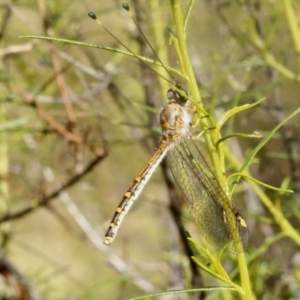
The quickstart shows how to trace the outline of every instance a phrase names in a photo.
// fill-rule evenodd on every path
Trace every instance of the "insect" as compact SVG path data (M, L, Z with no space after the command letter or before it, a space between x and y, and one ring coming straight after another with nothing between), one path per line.
M249 235L246 223L239 213L233 208L230 200L218 181L209 165L199 149L198 142L194 140L190 133L190 127L192 118L187 104L188 100L179 84L177 83L174 90L172 87L167 94L169 102L163 109L160 114L160 124L162 132L161 144L130 185L117 208L105 236L104 243L108 245L113 242L120 226L126 214L137 199L154 172L166 155L168 163L176 183L183 194L193 217L201 232L209 242L219 248L223 248L227 244L230 251L237 253L233 241L236 240L235 235L239 235L244 249L248 246ZM115 37L101 24L94 13L89 13L90 17L95 20L130 52L142 62L140 58L136 55ZM123 8L129 12L129 8L128 4L123 4ZM166 70L169 73L158 57L159 61ZM149 45L149 43L143 33L142 34Z
M144 167L130 185L117 209L106 233L104 243L111 244L115 237L122 221L132 205L138 197L163 158L167 155L167 161L177 185L183 194L192 215L201 232L209 242L219 249L227 245L230 252L237 253L233 242L235 233L239 234L244 249L248 246L249 234L246 222L241 216L232 206L230 200L214 175L213 172L190 133L191 116L186 105L187 99L179 94L173 89L169 89L168 94L168 98L169 102L160 113L160 123L162 131L162 140L160 145ZM231 221L235 222L235 228L231 229Z
M104 243L107 244L111 244L115 237L122 221L128 211L140 194L154 172L169 150L173 148L181 139L189 134L189 129L191 122L191 115L185 107L188 100L177 93L172 89L169 89L167 95L169 102L163 109L160 114L160 123L162 131L162 140L160 145L154 153L147 163L135 178L124 195L122 200L117 208L106 233Z

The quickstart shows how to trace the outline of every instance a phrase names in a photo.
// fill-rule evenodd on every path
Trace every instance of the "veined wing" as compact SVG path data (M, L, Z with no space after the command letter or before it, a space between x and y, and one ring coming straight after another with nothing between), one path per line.
M239 213L234 210L228 197L214 175L211 168L201 153L197 145L200 141L195 141L191 139L185 139L178 143L173 149L169 151L167 158L171 171L178 186L182 192L187 202L188 206L195 221L201 232L209 242L218 248L221 248L228 244L229 251L237 253L234 246L233 239L233 234L239 234L244 248L248 246L249 235L246 223ZM233 233L229 225L231 220L236 223L236 232Z

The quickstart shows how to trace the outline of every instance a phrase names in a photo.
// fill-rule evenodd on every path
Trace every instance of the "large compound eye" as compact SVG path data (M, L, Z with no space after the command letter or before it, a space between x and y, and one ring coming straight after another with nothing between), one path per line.
M188 99L188 98L184 96L184 95L188 95L187 91L183 88L180 87L180 91L181 91L183 95L180 94L177 91L176 93L178 97L178 103L182 104L182 105L187 103Z
M172 100L177 102L177 99L178 95L171 87L167 92L167 97L170 102Z
M185 104L188 100L187 98L181 95L175 90L171 88L167 91L167 97L169 101L173 101L172 100L181 105ZM183 93L187 95L187 93L185 89L181 88L180 89Z

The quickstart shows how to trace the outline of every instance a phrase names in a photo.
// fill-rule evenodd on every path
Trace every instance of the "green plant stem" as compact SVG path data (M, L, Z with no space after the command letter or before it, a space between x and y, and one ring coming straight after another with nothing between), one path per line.
M7 204L9 200L9 190L8 181L3 179L8 178L9 161L9 157L8 152L9 148L7 140L9 136L5 130L0 133L0 141L1 139L0 146L0 179L1 177L0 184L0 215L2 216L6 214L8 208ZM6 124L6 112L5 105L1 103L0 108L0 124ZM9 223L1 224L0 229L1 235L4 237L8 235L9 233L10 225ZM0 246L4 247L3 241L5 243L7 239L3 238L2 245ZM2 91L3 95L5 93Z
M8 147L7 140L8 136L4 130L0 134L1 143L0 144L0 158L1 156L0 165L0 178L7 178L8 168ZM9 190L7 182L7 180L0 180L0 214L3 215L7 212L7 208L6 204L8 200ZM4 105L3 103L0 107L0 123L2 124L6 123L5 110Z
M273 216L277 224L281 229L281 231L293 240L296 244L300 246L300 235L288 221L282 211L275 206L271 200L263 191L259 185L251 180L247 180L249 184L257 194L261 201ZM293 112L275 127L259 144L252 152L243 165L241 166L231 152L226 149L226 156L230 161L235 168L240 172L246 175L250 175L248 171L248 168L253 159L258 152L274 135L279 129L295 116L300 113L300 108L299 108ZM238 182L241 176L239 175L235 181Z
M275 221L280 228L283 234L284 234L290 238L299 246L300 246L300 237L299 233L295 229L288 221L282 211L275 206L271 200L263 191L259 185L251 180L247 180L248 184L252 187L256 194L264 205L269 211L273 216ZM230 151L225 152L227 153L226 157L229 159L232 164L236 169L240 169L241 166L234 156L232 155ZM250 176L248 172L244 171L244 175Z
M254 296L252 294L251 284L249 275L248 271L248 267L245 254L244 252L243 252L238 255L239 272L240 272L241 285L245 294L243 295L242 293L242 299L245 300L253 300L254 298Z
M257 32L254 24L250 24L250 31L251 41L253 44L260 52L267 65L268 65L276 70L284 76L289 79L294 80L300 82L300 76L296 74L278 62L276 60L273 55L267 48L264 42L259 36Z
M245 172L250 165L254 158L261 148L265 146L265 145L274 135L278 130L290 120L300 113L300 106L298 109L294 111L283 120L266 136L264 138L252 151L250 155L249 155L247 159L239 169L237 169L239 173L243 173L247 175ZM235 181L237 184L241 177L241 176L238 176ZM229 156L230 152L228 150L227 152L227 156ZM234 186L231 191L231 195L232 194L234 190Z
M287 22L288 22L290 32L293 42L298 61L298 72L300 69L300 31L298 26L298 22L294 11L290 0L284 0L284 4Z
M265 187L269 189L283 193L293 193L293 190L278 188L267 184L254 178L254 177L244 174L246 173L241 173L237 172L239 173L234 173L227 177L228 181L229 182L232 177L240 176L239 177L239 178L242 177L255 182L257 184L261 186Z
M60 42L65 43L82 46L100 49L117 53L131 57L137 58L148 63L162 67L161 63L156 60L144 57L131 52L111 47L94 44L82 42L77 41L68 39L43 36L29 35L25 35L27 36L21 36L18 38L29 38L33 39L46 40ZM166 65L164 67L167 69L171 72L181 77L184 75L177 70Z
M190 61L186 43L185 28L185 24L182 15L179 0L171 0L171 4L173 12L174 19L176 26L176 31L179 48L178 54L181 64L182 71L186 80L194 101L193 102L197 111L198 116L200 119L201 126L204 130L210 128L210 129L215 127L215 121L207 115L203 114L205 110L202 104L201 96L197 84L192 66ZM245 256L235 220L230 204L225 200L223 206L227 215L232 217L228 218L233 237L234 242L238 256L238 261L241 274L241 282L244 293L241 297L245 300L252 300L252 294L246 259ZM220 138L220 132L217 130L207 130L204 134L206 144L216 176L222 187L229 196L228 185L226 181L222 151L222 143L217 147L215 146Z
M195 78L193 69L191 65L187 48L186 41L186 37L184 29L184 20L181 11L179 0L171 0L171 5L172 5L175 24L180 24L180 26L176 26L177 32L177 37L180 48L182 59L183 57L183 65L181 66L183 70L189 85L190 90L197 103L201 104L202 102L201 96L197 86L197 83Z
M281 211L281 210L276 207L271 200L263 191L259 185L251 180L246 180L256 193L261 201L273 216L277 224L281 229L281 231L289 237L300 247L300 235L288 221L285 216ZM246 176L250 175L246 168L250 163L254 156L263 145L272 137L274 132L280 128L288 120L293 116L300 112L300 108L294 112L287 118L277 126L274 129L269 136L268 136L259 144L257 148L255 148L250 158L241 166L239 163L229 150L226 152L226 156L232 164L239 172L243 172ZM240 179L239 175L236 181Z
M212 164L216 171L216 175L223 188L226 189L226 180L224 176L224 162L219 158L222 157L215 146L220 137L219 131L213 130L205 130L207 129L215 127L215 123L212 119L207 117L209 113L202 113L206 112L203 106L201 96L197 84L192 66L189 57L188 51L187 49L184 21L181 11L179 0L171 0L171 4L173 11L174 20L176 25L176 30L178 42L180 50L181 51L177 54L183 58L179 60L182 61L182 70L184 74L187 81L188 86L193 98L193 105L195 106L198 116L200 119L201 126L205 131L204 135L206 143L211 160Z
M296 229L292 226L286 218L282 211L275 206L271 200L263 191L258 185L253 182L249 181L250 186L252 187L256 194L264 205L266 206L269 211L273 216L275 221L280 228L283 233L291 239L300 247L300 236Z

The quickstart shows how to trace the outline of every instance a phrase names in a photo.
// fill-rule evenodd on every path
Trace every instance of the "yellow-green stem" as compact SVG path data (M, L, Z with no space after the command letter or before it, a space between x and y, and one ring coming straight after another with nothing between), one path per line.
M171 0L172 9L177 31L176 31L179 48L178 54L182 63L181 67L186 79L188 86L193 98L193 103L197 110L198 115L201 119L200 123L203 129L213 128L216 125L213 119L202 114L205 110L202 104L201 96L197 84L189 57L186 42L185 31L185 26L181 11L179 0ZM226 193L229 195L228 187L225 176L224 167L224 162L220 158L224 156L220 155L222 150L221 145L217 148L215 146L220 137L220 132L216 130L207 130L204 134L211 161L221 186L225 189ZM233 233L234 244L235 244L237 253L239 253L238 259L240 270L242 288L245 294L242 296L244 300L252 300L252 294L246 259L241 242L239 234L235 234L238 232L236 223L234 218L229 218L230 227ZM227 215L233 214L228 203L224 203L224 209Z
M298 61L298 73L300 70L300 31L298 26L298 22L294 11L290 0L284 0L285 11L287 20L289 27L290 32L293 42Z
M3 179L7 178L8 174L9 162L8 149L8 145L7 141L8 135L5 131L1 131L3 132L0 132L0 168L0 178ZM0 180L0 215L2 216L6 214L7 212L7 205L9 197L9 187L7 181L8 180ZM4 124L6 121L6 112L4 104L3 103L0 107L0 124ZM7 235L10 226L8 222L3 224L2 223L0 229L3 236ZM2 90L2 94L4 95L4 93ZM4 246L3 244L2 247Z
M216 175L223 188L227 188L226 181L224 174L224 162L220 160L220 155L218 151L215 146L220 137L219 131L211 130L207 130L215 127L215 123L211 118L207 118L208 114L205 115L201 112L205 111L203 106L201 96L197 84L192 66L190 61L186 43L186 38L184 30L185 28L179 0L171 0L172 7L174 19L176 26L176 32L180 51L181 52L177 54L182 56L183 65L181 66L194 101L193 102L197 111L198 117L201 118L200 123L203 130L206 130L204 134L205 139L208 150L212 163L212 164L216 171Z

